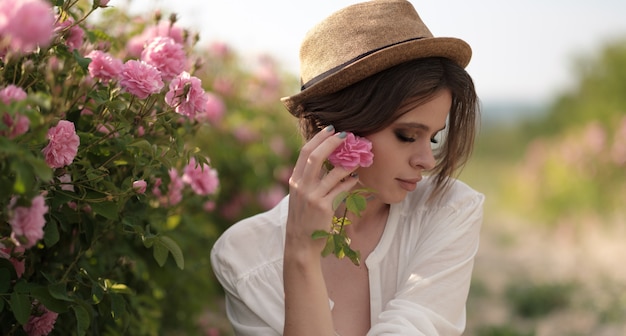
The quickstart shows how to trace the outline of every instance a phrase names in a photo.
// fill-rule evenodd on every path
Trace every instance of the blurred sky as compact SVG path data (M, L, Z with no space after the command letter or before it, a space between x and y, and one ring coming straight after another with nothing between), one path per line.
M429 1L411 0L418 12L435 36L454 36L466 40L473 48L473 58L467 69L474 78L482 101L517 101L546 102L565 89L572 81L571 71L577 57L591 55L608 41L621 37L626 42L626 0L536 0L514 1L490 0L433 0ZM178 0L174 2L162 0L130 0L130 8L133 13L150 12L158 7L168 14L174 12L178 14L182 25L201 32L201 43L224 41L242 55L270 54L288 69L297 74L299 44L309 28L336 10L360 0ZM111 6L126 4L128 0L111 0Z

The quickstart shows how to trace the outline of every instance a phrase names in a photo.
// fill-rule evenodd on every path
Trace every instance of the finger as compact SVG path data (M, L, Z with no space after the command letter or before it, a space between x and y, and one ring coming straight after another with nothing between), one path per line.
M345 141L346 133L342 132L334 135L323 140L309 155L303 170L301 177L305 183L310 183L319 178L319 173L323 163L338 146Z
M355 173L351 173L342 179L331 188L328 192L325 197L328 201L332 203L337 196L342 192L346 192L350 190L359 182L358 175Z
M298 179L302 176L303 172L308 160L308 158L312 151L321 143L326 139L334 134L334 128L331 124L319 132L302 147L299 155L293 170L292 177Z
M353 179L358 176L355 171L358 167L352 170L347 170L344 168L339 166L334 168L323 177L319 183L319 187L317 191L320 197L323 197L330 193L337 185L342 183L346 181L351 178Z

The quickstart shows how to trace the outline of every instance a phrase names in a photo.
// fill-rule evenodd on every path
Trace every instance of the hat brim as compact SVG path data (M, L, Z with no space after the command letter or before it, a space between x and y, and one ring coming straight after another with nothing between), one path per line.
M462 39L447 37L433 37L410 41L379 50L363 58L320 80L313 85L298 93L281 99L286 108L294 115L298 105L304 99L328 94L336 92L379 72L411 60L430 57L442 57L450 59L464 68L468 65L472 54L471 47Z

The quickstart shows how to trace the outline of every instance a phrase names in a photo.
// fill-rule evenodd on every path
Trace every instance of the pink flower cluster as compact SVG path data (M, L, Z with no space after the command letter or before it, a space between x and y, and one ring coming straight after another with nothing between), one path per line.
M194 158L191 158L189 164L185 167L182 181L189 185L196 194L201 195L209 195L215 193L219 185L219 181L216 170L212 168L207 164L198 164Z
M20 206L16 206L17 199L13 198L10 202L9 206L9 210L12 214L9 220L12 230L12 237L18 245L29 248L35 245L44 236L43 228L45 224L45 220L44 215L48 212L48 208L45 203L44 197L40 195L32 199L30 207Z
M12 139L27 132L30 125L30 120L25 116L17 113L12 117L9 113L5 113L2 118L2 120L9 130L0 131L0 136L6 136L10 139ZM7 105L12 102L25 100L27 96L26 92L21 88L14 85L10 85L0 90L0 100L3 104Z
M165 95L165 102L180 114L199 121L206 120L213 123L218 123L224 112L225 108L221 99L215 95L207 93L203 88L201 80L185 71L188 62L184 48L182 30L170 24L161 24L147 29L137 38L142 41L140 46L132 44L136 50L130 54L139 54L141 59L131 59L123 63L109 54L100 50L94 50L84 56L91 59L88 69L91 78L98 79L103 83L118 80L122 89L141 99L145 99L150 95L160 93L164 86L168 83L168 91Z
M198 164L193 157L184 169L182 177L174 167L168 171L170 181L167 187L167 192L164 196L160 188L162 184L161 178L156 178L151 192L159 199L159 203L163 206L171 206L179 203L183 198L183 193L185 185L189 185L194 193L203 196L214 194L217 190L219 186L219 181L217 171L213 169L207 164ZM133 182L133 187L136 192L142 194L145 190L145 181L141 180Z
M42 152L45 160L49 167L54 168L60 168L72 163L77 153L80 140L76 133L74 125L72 122L66 120L62 120L55 126L50 128L47 135L49 142L47 146L43 148Z
M48 310L46 307L39 303L35 302L36 307L35 310L37 312L30 316L28 321L23 327L25 332L30 336L46 336L54 329L54 325L58 316L58 313Z
M50 43L54 35L54 25L55 19L53 10L49 2L41 0L4 0L0 2L0 54L4 54L7 50L18 53L28 53L33 51L39 46L45 47Z
M373 162L372 143L366 138L356 136L352 133L348 132L344 142L332 152L328 159L333 166L340 166L348 170L354 169L358 167L369 167Z

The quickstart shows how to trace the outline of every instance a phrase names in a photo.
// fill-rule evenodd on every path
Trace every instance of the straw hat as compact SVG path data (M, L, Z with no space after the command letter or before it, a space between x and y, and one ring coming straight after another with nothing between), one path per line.
M296 107L305 98L333 93L383 70L413 59L436 56L449 58L462 67L466 67L471 57L471 47L461 39L446 37L434 37L409 1L400 0L374 0L347 7L334 13L315 26L306 35L300 48L301 93L280 99L291 113L296 115Z

